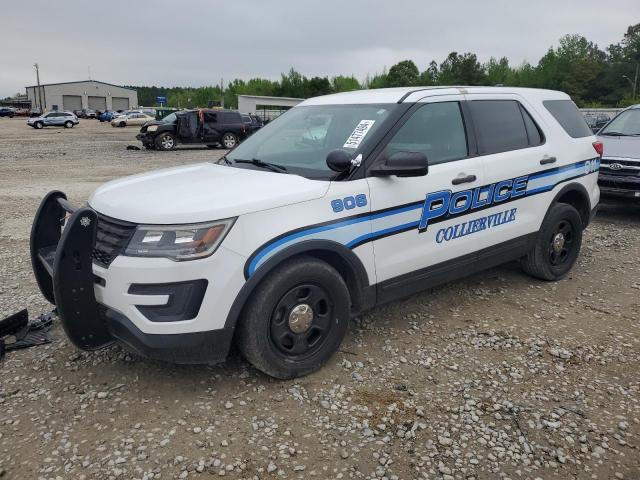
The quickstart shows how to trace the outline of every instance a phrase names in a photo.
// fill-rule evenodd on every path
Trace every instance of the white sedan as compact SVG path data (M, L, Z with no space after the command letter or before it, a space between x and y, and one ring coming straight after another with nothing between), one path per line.
M149 121L155 120L155 117L143 113L137 112L132 112L125 116L121 116L115 117L111 120L111 125L114 127L125 127L130 125L133 126L140 126Z

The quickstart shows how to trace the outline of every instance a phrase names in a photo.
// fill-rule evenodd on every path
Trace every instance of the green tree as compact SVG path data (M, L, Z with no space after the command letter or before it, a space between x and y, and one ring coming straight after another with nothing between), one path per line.
M438 83L442 85L481 85L485 83L485 73L483 67L478 61L476 55L471 53L466 53L461 55L456 52L451 52L445 60L440 65Z
M413 86L418 84L419 76L420 74L418 69L414 62L410 60L404 60L390 67L387 77L387 86L392 87Z
M503 57L499 60L497 60L493 56L484 66L486 73L486 85L513 85L513 71L510 66L507 58Z
M331 82L333 91L336 92L342 92L358 90L362 88L362 87L358 81L354 76L347 76L339 75L332 78Z

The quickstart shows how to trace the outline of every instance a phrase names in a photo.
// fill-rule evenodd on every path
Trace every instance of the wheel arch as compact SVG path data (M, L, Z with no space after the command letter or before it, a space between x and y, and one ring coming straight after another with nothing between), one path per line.
M573 206L578 212L582 220L583 228L585 228L589 225L592 207L589 195L585 187L580 183L570 183L572 184L565 185L556 195L553 200L552 205L556 203L564 203Z
M369 284L367 272L362 262L354 252L338 242L327 240L307 240L291 246L277 253L270 258L254 272L250 275L245 271L247 281L243 286L236 297L228 314L225 324L225 328L234 328L241 316L245 306L251 295L266 277L278 266L284 262L300 257L314 257L327 263L337 270L347 285L351 298L353 312L359 312L375 304L375 288Z

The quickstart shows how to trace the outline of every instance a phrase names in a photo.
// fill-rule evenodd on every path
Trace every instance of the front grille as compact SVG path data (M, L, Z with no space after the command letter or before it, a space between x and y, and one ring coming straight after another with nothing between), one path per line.
M102 215L98 215L98 225L95 245L92 253L92 257L95 263L106 268L110 265L110 264L123 250L136 229L136 224L114 219Z
M601 172L607 175L626 176L640 176L640 161L635 160L617 159L611 159L603 158L601 162ZM611 165L614 165L618 168L611 168Z

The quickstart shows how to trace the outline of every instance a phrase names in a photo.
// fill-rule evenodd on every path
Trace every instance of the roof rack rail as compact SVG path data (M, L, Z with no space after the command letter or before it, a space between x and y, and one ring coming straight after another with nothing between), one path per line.
M404 100L414 93L421 92L419 91L434 90L452 88L468 88L465 86L430 86L432 87L428 87L418 88L414 90L408 92L403 95L397 102L397 104L403 103Z

